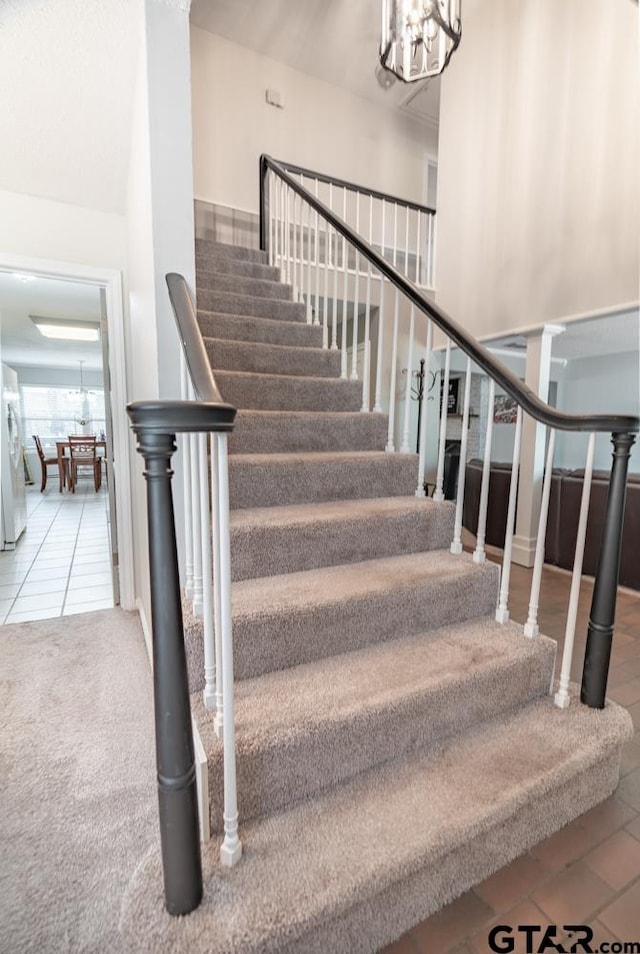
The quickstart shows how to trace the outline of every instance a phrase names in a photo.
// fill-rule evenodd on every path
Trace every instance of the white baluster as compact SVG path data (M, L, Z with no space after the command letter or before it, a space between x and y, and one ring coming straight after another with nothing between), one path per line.
M306 204L307 212L307 279L306 283L307 287L306 305L307 305L306 315L308 324L311 324L313 320L313 313L311 301L311 214L311 206Z
M595 442L595 432L589 438L587 457L584 475L575 554L565 632L559 687L554 697L555 705L561 708L566 708L570 705L569 685L574 643L586 533L592 477Z
M431 262L432 266L431 289L435 290L436 286L436 266L437 244L437 224L435 215L432 215L432 251Z
M494 413L495 383L491 378L489 384L489 390L485 447L481 488L476 547L473 556L474 563L484 563L486 559L485 544L488 499L490 475L491 449ZM447 402L447 395L443 394L443 402Z
M385 277L380 271L379 313L378 320L378 334L375 389L373 412L382 413L381 397L383 366L384 340L384 331ZM382 198L382 228L381 253L384 258L385 211L385 200Z
M291 265L291 242L290 219L290 190L288 184L285 189L285 222L286 274L286 283L292 286Z
M411 304L410 315L410 323L407 362L405 390L405 401L402 438L400 450L400 453L410 453L409 436L410 412L411 404L412 371L413 353L413 344L415 325L415 307Z
M448 400L450 371L451 349L451 342L449 338L447 342L442 397L442 403L440 411L440 424L438 458L437 466L436 485L433 496L433 500L441 502L445 499L443 488L444 480L444 461L446 441L446 435L448 419Z
M223 737L224 787L224 840L220 850L220 859L223 866L231 867L239 861L242 853L242 845L238 836L238 818L235 741L234 693L232 621L231 616L231 583L227 437L226 433L216 433L215 438L218 444L218 473L219 483L218 506L218 527L220 538L221 613L222 625L222 673L224 714Z
M520 452L522 425L522 408L518 406L517 413L509 496L505 534L505 540L501 573L501 581L498 605L496 612L496 621L504 624L509 620L508 602L513 540L515 524L516 501L520 460Z
M340 377L344 379L348 378L348 342L347 327L348 305L348 248L346 239L343 235L343 250L342 254L343 274L343 298L342 313L341 336L341 370ZM343 202L342 217L346 223L347 211L347 190L345 186L343 190Z
M219 527L219 448L217 440L212 436L210 449L211 453L211 498L213 530L212 534L213 556L214 610L214 640L216 673L214 730L218 739L222 740L224 719L222 669L222 595L221 572L220 536Z
M552 429L549 434L549 440L544 478L535 554L527 622L524 627L524 635L530 638L535 638L539 633L537 619L542 573L545 551L545 541L552 476L553 458L555 443L555 430Z
M430 320L428 318L424 360L425 381L423 379L423 388L420 403L419 455L418 472L418 479L415 496L423 499L426 495L425 486L426 444L428 409L426 379L428 378L431 361L433 328Z
M287 279L286 266L286 243L285 220L285 199L286 191L285 184L280 179L280 268L281 282L286 283Z
M408 265L409 259L409 208L405 206L405 262L404 273L407 278L409 277L409 269Z
M389 407L388 436L385 451L392 454L395 450L394 439L395 413L398 339L399 296L397 287L395 290L394 313L393 325L390 386Z
M315 210L315 310L313 322L316 325L320 323L320 306L319 302L320 286L320 263L319 240L319 214ZM318 198L318 180L315 178L315 197Z
M451 553L460 555L463 551L462 538L462 525L466 468L469 423L470 403L471 361L468 357L466 367L463 414L458 482L454 528L454 536L451 546Z
M202 523L202 561L203 583L203 619L204 641L204 667L205 683L203 698L205 707L213 709L216 703L216 670L213 593L211 518L207 468L209 439L207 434L201 432L197 437L199 445L200 479L200 515Z
M184 434L181 441L181 449L184 475L183 490L185 537L185 593L188 599L193 599L193 537L191 491L192 482L191 477L191 462L190 441L189 434ZM183 352L181 350L181 395L184 400L189 400L188 374Z
M397 249L398 227L398 204L394 202L394 213L393 236L393 250L392 263L394 267L397 267Z
M364 341L365 347L365 365L366 361L367 348L370 348L370 307L371 285L371 274L372 270L370 261L368 262L366 292L365 321ZM362 403L361 412L369 412L370 396L370 371L368 368L366 376L363 369L363 380Z
M329 257L331 236L330 235L330 225L325 220L325 238L324 261L324 296L323 319L322 325L323 333L323 348L327 349L329 346L328 301L328 277Z
M359 296L360 254L356 248L355 254L354 307L352 337L352 357L351 380L358 380L358 367L357 362L358 340L359 310ZM360 219L360 193L356 191L356 223L355 230L359 235Z
M200 513L200 471L199 452L197 436L194 434L189 436L191 460L191 494L193 537L193 611L194 615L200 617L203 611L202 545L202 529ZM191 387L190 392L190 399L195 400L195 395Z
M332 331L331 350L337 350L337 302L338 280L338 237L339 233L335 231L336 242L335 243L335 253L333 259L333 300Z
M417 224L416 247L416 258L415 281L418 286L420 283L420 242L421 234L420 211L417 209Z
M273 260L272 265L277 266L279 262L279 181L272 171L273 205Z
M298 268L297 265L297 212L298 198L297 193L292 192L292 270L293 300L297 303L299 300Z

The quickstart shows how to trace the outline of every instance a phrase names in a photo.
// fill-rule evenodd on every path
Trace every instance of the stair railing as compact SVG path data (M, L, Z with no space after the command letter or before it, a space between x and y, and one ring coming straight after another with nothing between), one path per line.
M551 408L460 325L425 296L409 266L408 216L405 223L404 257L398 253L398 220L393 220L392 252L388 261L386 240L372 244L371 213L362 228L357 202L355 228L346 221L343 196L342 217L332 207L334 193L330 182L329 206L319 200L317 184L308 171L284 165L263 154L260 160L260 245L299 299L307 302L307 322L323 324L323 348L341 349L341 376L362 381L362 410L388 413L387 453L409 452L411 368L417 327L424 322L421 353L427 372L437 360L433 348L434 329L445 335L446 343L438 417L434 501L444 501L444 471L451 351L454 344L467 356L461 439L461 468L458 482L452 554L462 554L462 510L470 410L470 386L472 365L488 376L489 384L485 410L485 441L478 527L473 559L477 564L486 561L485 542L496 385L516 402L517 413L505 542L496 619L503 624L509 619L509 589L522 437L525 416L544 426L548 444L526 632L530 638L538 634L537 619L556 430L582 432L588 435L584 481L559 683L554 699L561 709L570 704L569 686L586 531L596 432L610 432L614 450L603 534L595 580L582 678L581 700L590 707L604 708L613 632L629 455L640 425L638 417L622 415L570 415ZM427 388L422 389L416 497L424 497L428 426ZM407 354L403 417L398 441L395 424L399 356L401 349ZM371 367L371 338L372 274L378 278L376 297L378 312L375 372ZM360 274L366 273L364 331L358 362ZM347 338L347 312L349 303L354 302L351 355ZM409 322L404 344L399 335L401 310ZM292 174L292 169L304 178L310 175L313 191ZM342 308L341 332L338 336L338 303ZM355 279L350 273L350 262L355 262Z
M186 282L181 275L169 274L167 283L182 346L183 400L135 402L127 408L145 464L148 522L156 752L161 843L166 908L171 915L184 915L199 905L202 895L202 881L196 775L171 481L171 459L176 449L176 434L185 434L184 474L185 478L186 592L196 615L202 615L205 637L205 704L216 710L215 729L224 746L224 839L220 849L221 863L232 867L241 857L242 847L238 834L234 713L227 435L233 428L237 410L222 400L211 371Z

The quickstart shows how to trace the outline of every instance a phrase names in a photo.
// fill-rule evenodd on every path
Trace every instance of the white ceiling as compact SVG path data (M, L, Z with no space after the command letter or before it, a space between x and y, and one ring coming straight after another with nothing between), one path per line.
M102 343L62 341L44 338L28 316L63 318L70 321L100 321L100 295L98 286L75 282L36 277L0 271L0 356L3 362L17 368L22 366L67 369L73 372L72 381L76 383L80 360L84 361L84 370L99 370L102 366Z
M132 117L132 100L138 52L141 0L0 0L0 87L2 99L2 148L0 152L0 189L68 202L108 212L124 212Z
M402 109L414 117L430 124L437 124L439 112L439 79L434 79L425 84L404 84L398 80L387 92L380 87L374 75L380 38L380 0L250 0L193 0L190 17L192 24L219 35L300 71L357 94L380 105Z

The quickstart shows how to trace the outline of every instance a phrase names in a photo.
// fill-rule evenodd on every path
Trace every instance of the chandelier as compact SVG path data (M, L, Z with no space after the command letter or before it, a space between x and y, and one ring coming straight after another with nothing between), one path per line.
M419 81L440 74L446 66L461 37L460 0L382 0L382 32L380 48L380 62L382 66L405 82Z

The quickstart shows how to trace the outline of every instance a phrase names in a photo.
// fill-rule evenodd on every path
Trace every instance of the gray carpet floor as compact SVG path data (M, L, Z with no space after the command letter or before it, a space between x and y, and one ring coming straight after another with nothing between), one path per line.
M138 616L115 609L0 627L1 716L0 749L0 950L1 954L100 952L115 954L125 950L118 929L122 899L141 859L158 843L151 674Z

